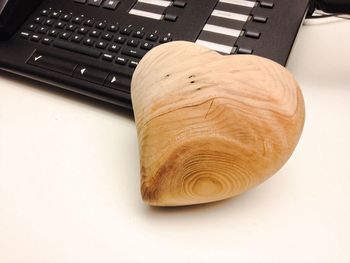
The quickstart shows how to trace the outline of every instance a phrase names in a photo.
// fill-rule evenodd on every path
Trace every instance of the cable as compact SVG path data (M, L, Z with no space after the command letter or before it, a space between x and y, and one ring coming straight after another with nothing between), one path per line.
M319 15L315 16L311 16L306 18L307 19L317 19L324 18L333 17L336 15Z
M309 6L308 11L306 17L308 18L313 16L313 14L316 9L317 5L317 0L310 0L309 2Z
M306 19L320 19L333 17L343 19L350 20L350 15L344 14L336 14L326 13L320 10L315 10L312 15L307 17Z
M349 18L346 14L350 14L350 1L348 0L310 0L309 5L309 7L306 18L308 19L310 18L314 19L315 18L321 18L333 16L346 19L350 19ZM317 12L321 10L324 12L321 16L315 16L316 11Z
M332 15L326 15L316 16L312 16L305 19L320 19L334 17L347 20L350 20L350 17L343 15L334 14Z

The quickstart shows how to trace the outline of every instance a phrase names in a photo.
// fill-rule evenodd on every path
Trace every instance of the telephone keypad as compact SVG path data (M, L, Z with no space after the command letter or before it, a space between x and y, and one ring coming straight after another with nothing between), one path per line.
M110 23L106 21L101 21L81 15L67 14L63 14L59 11L42 10L39 17L38 15L27 28L28 32L21 32L21 37L46 46L50 45L57 48L87 56L91 58L116 65L112 70L117 72L101 72L99 81L97 82L93 74L96 70L86 65L75 62L80 65L71 76L105 86L106 87L121 90L126 93L130 84L132 75L139 62L146 54L149 50L158 45L171 41L173 39L168 35L159 35L156 31L150 32L142 28L137 28L131 25L121 25L118 23ZM40 66L49 69L42 61L46 59L51 63L55 58L46 56L36 63L35 58L30 60L30 64ZM59 59L60 69L58 72L62 72L63 61ZM103 82L103 78L111 77ZM82 3L86 1L78 1Z

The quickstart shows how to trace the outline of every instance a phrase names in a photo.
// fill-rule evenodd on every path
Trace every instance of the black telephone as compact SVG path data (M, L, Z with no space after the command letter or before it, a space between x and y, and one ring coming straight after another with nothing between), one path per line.
M131 78L139 62L148 51L157 46L170 41L183 40L190 41L225 54L252 54L268 58L284 65L286 64L298 31L308 8L323 7L329 11L339 7L339 12L350 12L350 0L183 0L0 0L0 69L9 71L51 84L58 87L118 105L132 110L130 90Z
M7 39L13 35L17 29L31 13L40 3L43 0L0 0L0 39Z

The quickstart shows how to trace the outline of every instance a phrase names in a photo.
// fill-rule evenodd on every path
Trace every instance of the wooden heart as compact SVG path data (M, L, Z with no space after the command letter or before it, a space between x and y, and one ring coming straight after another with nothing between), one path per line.
M198 204L221 200L240 194L264 181L278 171L289 158L296 146L301 134L304 122L304 104L302 94L295 79L284 67L270 60L250 55L223 56L215 52L188 42L175 42L159 46L148 53L141 61L134 74L132 82L132 98L138 134L141 168L141 190L144 201L153 206L174 206Z

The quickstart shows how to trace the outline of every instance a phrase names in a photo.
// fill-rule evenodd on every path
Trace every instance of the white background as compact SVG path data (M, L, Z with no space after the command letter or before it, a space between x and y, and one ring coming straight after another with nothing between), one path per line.
M138 150L135 126L131 115L115 107L78 96L23 78L0 72L0 263L97 262L312 262L350 263L350 21L303 26L288 65L303 89L306 103L307 117L304 133L296 152L284 168L264 184L239 197L226 201L208 205L170 209L153 209L142 203L139 191L139 173Z

